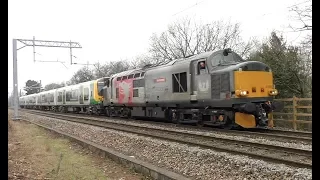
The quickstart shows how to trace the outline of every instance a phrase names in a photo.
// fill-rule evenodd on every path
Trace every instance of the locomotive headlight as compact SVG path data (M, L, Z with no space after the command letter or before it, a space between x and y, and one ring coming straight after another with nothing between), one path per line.
M241 91L240 94L242 96L246 96L247 94L247 92L245 91Z
M248 95L248 91L244 90L236 90L235 93L237 96L247 96Z
M274 96L276 96L278 93L279 92L275 89L273 89L269 91L269 95Z

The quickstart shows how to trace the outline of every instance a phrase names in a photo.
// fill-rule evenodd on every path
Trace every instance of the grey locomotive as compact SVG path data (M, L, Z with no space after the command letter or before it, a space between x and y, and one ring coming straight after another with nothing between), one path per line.
M116 74L106 79L105 86L100 94L103 94L103 107L107 116L115 116L135 118L141 117L165 119L177 123L196 123L201 126L205 124L227 128L238 126L245 128L267 127L268 123L268 114L273 111L280 111L284 105L273 101L274 97L278 92L275 88L273 81L273 75L271 69L265 63L254 61L245 61L236 53L230 49L225 49L214 52L206 52L186 58L174 60L167 64L154 67L147 67L138 69L130 70Z

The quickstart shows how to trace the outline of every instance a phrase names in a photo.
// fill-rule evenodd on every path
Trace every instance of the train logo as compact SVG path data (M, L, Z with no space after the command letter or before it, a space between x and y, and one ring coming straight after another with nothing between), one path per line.
M209 90L209 81L208 80L206 81L199 81L198 86L199 91L204 92L208 92Z

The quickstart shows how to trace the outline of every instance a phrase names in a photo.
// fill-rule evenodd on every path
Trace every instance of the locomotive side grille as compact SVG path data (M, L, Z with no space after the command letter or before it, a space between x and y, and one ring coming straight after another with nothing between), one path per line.
M211 80L212 92L211 90L212 99L220 99L220 74L215 74L211 76Z
M222 74L221 75L221 92L229 92L230 90L230 80L229 73L224 73Z
M222 74L213 74L211 77L211 84L212 88L211 96L212 94L212 99L220 99L220 93L223 92L229 92L230 90L230 80L229 73L224 73Z

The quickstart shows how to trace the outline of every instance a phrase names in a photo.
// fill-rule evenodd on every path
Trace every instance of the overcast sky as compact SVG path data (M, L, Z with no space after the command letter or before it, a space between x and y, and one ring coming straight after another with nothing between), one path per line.
M246 39L252 36L256 36L260 39L267 38L272 30L284 31L288 42L296 43L300 38L299 33L292 33L288 26L295 23L290 16L289 7L304 0L230 0L226 1L208 0L161 0L156 1L144 0L116 0L112 1L106 0L93 0L89 1L75 0L28 0L10 0L8 12L8 92L12 91L13 84L12 65L12 39L32 39L34 35L37 40L70 41L79 42L83 48L73 50L73 55L77 57L73 62L86 63L105 62L135 57L146 52L149 45L149 39L152 34L164 31L171 22L187 16L200 20L205 23L220 20L230 20L241 24L242 37ZM18 51L18 88L23 88L27 80L42 80L43 86L52 82L61 82L65 80L69 80L75 71L82 67L78 65L70 65L69 49L59 48L48 48L36 47L36 60L49 61L64 61L67 69L60 63L47 63L33 62L33 52L32 47L26 47ZM18 47L23 46L18 41Z

